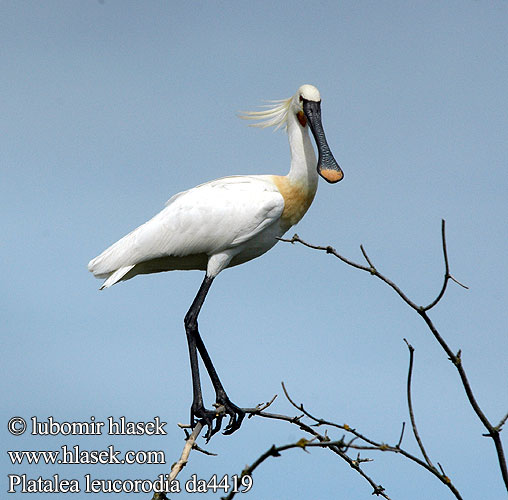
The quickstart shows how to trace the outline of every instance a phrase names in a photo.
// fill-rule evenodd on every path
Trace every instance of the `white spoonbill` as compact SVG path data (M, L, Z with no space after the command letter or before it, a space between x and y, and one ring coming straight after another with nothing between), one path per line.
M276 101L266 110L246 113L241 117L260 121L255 126L285 126L289 139L291 160L289 173L285 176L275 175L244 175L227 177L212 181L175 195L168 201L165 208L150 220L116 242L88 264L88 269L98 278L106 278L100 289L106 288L136 275L175 270L204 270L206 274L197 294L184 319L191 365L193 394L190 416L192 427L198 419L208 426L207 440L220 429L224 413L231 417L223 433L230 434L239 428L245 413L230 401L217 374L199 333L197 318L213 280L222 270L251 260L267 252L289 228L298 223L310 206L317 190L318 174L331 184L339 181L344 177L327 144L321 121L321 98L317 88L307 84L300 87L294 96L286 100ZM223 413L204 408L198 368L198 351L203 361L216 393L216 406L225 408ZM315 139L319 157L317 161L308 131L309 127ZM217 421L214 428L211 424L216 417Z

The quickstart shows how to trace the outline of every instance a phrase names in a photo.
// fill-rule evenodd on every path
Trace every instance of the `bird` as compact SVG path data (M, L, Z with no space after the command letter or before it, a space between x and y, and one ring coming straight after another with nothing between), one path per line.
M119 240L89 262L88 267L95 277L105 279L100 289L104 289L138 275L177 270L198 270L206 271L201 285L184 319L191 369L193 396L190 412L190 424L193 429L198 421L207 427L206 440L221 429L223 416L228 415L229 420L222 433L231 434L240 428L245 412L230 400L218 376L198 329L198 316L214 279L224 269L239 265L258 257L272 248L287 231L301 220L315 197L319 175L329 183L335 183L343 179L343 172L328 146L321 120L321 98L319 90L313 85L305 84L289 99L271 101L260 110L240 113L240 117L249 120L253 126L283 128L287 131L290 149L290 167L288 175L236 175L213 180L174 195L157 215ZM198 364L199 353L215 391L215 412L204 407ZM317 159L309 134L309 129L314 139L318 154Z

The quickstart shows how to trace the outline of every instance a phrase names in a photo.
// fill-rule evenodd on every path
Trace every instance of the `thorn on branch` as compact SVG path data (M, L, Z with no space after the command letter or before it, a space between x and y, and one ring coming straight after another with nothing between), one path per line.
M438 461L438 466L441 472L442 476L442 477L446 484L450 484L451 483L451 479L448 477L444 471L444 470L440 463Z
M272 446L269 451L269 455L275 457L279 457L281 456L277 449L275 445L272 445Z
M414 348L407 340L408 339L404 338L403 339L406 344L408 348L411 353L414 352L415 349Z
M503 426L506 422L508 419L508 412L501 420L499 423L495 428L495 431L496 429L499 433L501 431Z
M210 456L218 456L217 453L214 453L199 447L195 442L192 447L192 449L205 455Z
M345 440L344 442L345 436L344 434L339 441L337 445L337 446L340 450L344 452L347 451L353 440L352 440L346 445Z
M450 279L463 288L469 290L469 287L465 285L459 281L450 274L448 274L448 278Z
M288 239L287 238L277 237L276 240L284 242L294 244L294 243L299 241L300 240L299 236L295 233L292 238Z
M348 451L351 446L352 446L353 442L357 440L359 438L356 436L354 437L347 443L344 442L345 436L342 436L339 446L344 450L342 451Z
M456 355L452 358L450 358L450 359L455 366L460 366L462 361L461 358L461 350L460 348Z
M351 462L356 466L359 467L361 463L368 462L372 462L373 460L374 459L366 458L362 458L360 457L360 453L358 453L357 458Z
M246 413L248 414L247 418L251 418L255 415L258 414L263 411L269 407L270 407L277 397L276 393L271 400L265 403L260 403L254 408L243 408L242 410Z
M395 448L400 449L404 434L405 428L405 422L402 423L402 428L399 440Z
M369 265L369 270L372 275L376 274L377 271L376 271L375 267L369 258L362 244L361 246L360 244L360 248L363 255L365 259Z
M380 496L378 495L383 495L385 488L381 485L376 485L372 494L373 495Z
M301 419L305 416L304 415L301 415L293 417L290 421L292 423L296 423L296 424L300 423Z

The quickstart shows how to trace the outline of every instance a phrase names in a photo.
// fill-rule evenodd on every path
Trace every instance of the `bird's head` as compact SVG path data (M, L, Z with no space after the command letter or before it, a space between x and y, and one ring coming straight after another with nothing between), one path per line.
M322 124L321 117L321 97L317 88L309 84L305 84L300 87L295 95L292 99L291 108L295 112L301 126L304 128L308 125L315 139L318 152L318 159L317 170L320 176L330 183L335 183L343 179L343 172L334 157L328 145Z
M300 87L294 96L288 99L277 101L271 101L273 105L267 105L267 109L262 111L244 112L240 115L243 119L258 120L253 126L264 127L273 126L277 128L288 125L289 114L294 114L303 130L309 127L316 142L318 153L317 171L328 183L335 183L343 179L343 172L333 156L326 140L321 119L321 97L317 88L309 83Z

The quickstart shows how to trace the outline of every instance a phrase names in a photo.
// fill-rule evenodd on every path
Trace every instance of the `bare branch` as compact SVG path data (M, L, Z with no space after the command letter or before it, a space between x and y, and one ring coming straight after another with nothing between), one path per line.
M463 288L468 290L469 288L469 287L463 284L450 274L449 276L449 280L450 279Z
M399 447L400 449L403 438L405 429L405 422L403 422L400 436L399 440L396 446L398 449Z
M279 457L281 452L294 448L299 448L304 450L308 447L315 447L328 448L339 455L370 484L373 489L372 494L383 497L387 500L391 500L382 486L375 483L360 467L360 463L371 461L371 459L363 458L358 454L356 459L352 459L341 450L344 446L343 440L337 441L321 440L324 436L319 436L320 442L311 442L301 438L298 442L277 447L273 445L249 466L246 467L241 473L241 477L248 475L252 475L253 471L263 462L270 457ZM237 491L231 490L227 497L222 497L222 500L230 500L236 495Z
M349 463L351 467L355 468L355 460L344 454L350 449L389 452L397 453L414 462L427 470L431 473L450 489L453 494L458 500L462 500L461 495L448 477L444 476L434 467L424 461L401 448L402 432L398 442L395 446L373 440L346 424L339 424L320 418L314 416L304 408L303 404L296 404L289 394L284 384L282 384L284 392L289 402L299 411L303 412L303 416L297 417L269 414L262 412L256 416L267 418L274 418L292 423L299 426L299 428L315 437L321 442L329 444L328 448L332 451L338 454ZM316 426L327 426L343 430L353 435L354 439L346 442L344 437L330 445L330 440L326 434L319 434L316 430ZM306 417L313 421L314 425L309 425L302 421L302 417ZM364 441L368 445L357 444L356 440ZM335 446L335 443L343 443L343 447Z
M261 403L256 406L257 407L251 408L245 408L241 409L249 416L246 418L251 418L256 414L270 407L277 397L276 393L271 400L265 403Z
M413 433L424 458L426 462L431 468L435 469L435 468L431 461L426 452L422 441L419 435L417 428L412 404L411 389L411 384L413 367L414 355L414 348L404 337L404 340L408 348L410 356L409 363L407 382L407 392L408 408L412 427Z
M444 279L442 287L436 298L428 305L422 308L425 311L427 311L434 307L441 299L443 297L447 287L448 281L450 276L449 271L449 265L446 245L445 230L445 220L442 220L441 228L442 244L443 257L445 268Z
M190 433L191 426L187 424L178 424L178 426L184 430L186 437L185 443L180 458L171 467L169 478L169 482L175 479L188 462L191 451L194 450L209 456L216 456L216 454L202 448L197 445L196 441L200 434L203 428L203 424L199 421ZM260 404L253 408L243 408L244 411L249 414L249 418L271 406L278 395L274 395L274 397L268 402ZM164 500L167 498L164 492L159 493L157 492L153 495L152 500Z
M508 418L508 412L501 420L497 426L495 428L499 431L501 431L503 426L507 420Z
M418 310L418 311L437 340L447 354L449 358L456 368L459 374L463 386L470 404L479 419L487 430L485 435L493 439L503 480L508 491L508 471L502 443L500 437L500 430L493 426L482 411L474 395L462 363L461 350L455 355L441 336L431 320L428 316L425 311Z
M310 435L311 439L301 438L297 442L277 447L273 445L249 466L242 471L242 476L249 475L262 463L271 456L280 456L281 452L294 448L299 448L305 451L309 448L316 447L328 449L347 462L349 466L363 477L373 489L372 494L390 500L383 487L375 482L361 467L362 463L372 461L369 457L361 457L359 452L355 458L348 456L347 452L351 449L369 451L395 452L402 455L428 470L437 477L449 488L458 500L462 500L461 496L448 478L442 475L434 468L401 448L404 425L397 445L393 446L383 443L379 443L363 435L346 424L342 425L315 417L303 407L303 404L297 405L290 396L283 383L283 390L289 402L303 414L299 416L292 416L270 413L265 411L273 402L275 398L266 403L260 404L253 408L242 409L251 416L255 416L287 422L297 426L303 431ZM187 432L190 426L178 424L186 434L186 440L180 459L172 465L169 480L174 480L188 462L189 456L192 450L200 451L208 455L214 454L197 446L196 441L203 428L202 424L198 423L191 433ZM316 432L316 426L328 426L343 430L354 436L347 442L344 436L337 440L331 440L328 436L326 428L324 433ZM166 500L167 496L163 493L154 493L152 500ZM310 425L301 420L306 417L314 423ZM230 492L226 499L233 498L235 492Z
M442 222L441 227L442 249L445 268L444 279L442 287L436 298L428 305L422 308L425 311L427 311L434 307L441 299L444 295L447 287L448 282L450 279L462 287L468 290L468 287L464 285L454 278L450 273L446 242L445 227L445 221L443 218Z
M177 476L183 468L187 464L189 455L195 444L196 439L200 434L204 426L200 423L197 423L191 434L187 437L181 456L179 460L173 464L170 473L170 481L176 478Z
M180 457L172 466L169 476L169 482L175 480L178 475L188 462L189 457L191 450L196 448L195 441L200 434L203 428L202 424L198 422L190 434L187 431L185 426L178 424L182 429L183 427L186 434L186 441ZM155 492L151 500L167 500L167 495L163 492Z
M365 259L369 265L372 273L375 271L375 268L368 256L363 246L364 245L360 245L360 248L363 255Z
M280 238L281 241L293 243L297 242L309 248L317 250L324 251L328 254L332 254L340 260L350 266L367 272L375 276L383 281L387 284L411 307L415 309L419 307L407 297L397 285L386 277L379 273L368 257L362 245L360 247L364 256L369 264L369 267L357 263L348 259L340 254L331 246L319 246L308 243L303 240L296 234L290 239L284 239Z
M394 283L378 271L372 263L361 245L361 252L368 263L369 267L358 264L342 256L332 246L319 246L310 244L304 241L296 234L290 240L282 239L282 241L293 243L297 242L309 248L320 250L333 255L346 264L358 269L368 272L387 284L413 309L421 316L434 336L458 371L462 384L470 404L479 419L487 430L485 435L493 439L503 480L508 491L508 471L502 443L500 437L500 426L493 426L484 414L474 396L463 366L460 351L455 355L443 338L427 314L443 297L450 279L464 288L468 288L452 277L450 273L446 242L445 221L442 219L441 228L442 249L445 268L445 274L443 284L440 291L434 300L426 306L418 306ZM504 425L505 418L502 422Z

